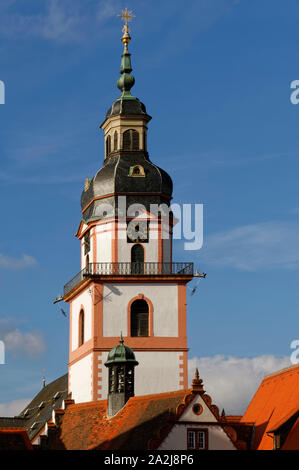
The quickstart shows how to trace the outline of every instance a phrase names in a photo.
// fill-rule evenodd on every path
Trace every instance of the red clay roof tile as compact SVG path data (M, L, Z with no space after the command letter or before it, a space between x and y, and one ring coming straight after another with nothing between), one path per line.
M295 423L293 427L289 433L282 447L282 450L298 450L299 448L299 418L298 418Z
M288 416L294 410L299 410L299 364L265 377L242 418L240 422L255 422L255 428L254 449L263 450L269 450L273 449L273 439L266 434L284 418Z

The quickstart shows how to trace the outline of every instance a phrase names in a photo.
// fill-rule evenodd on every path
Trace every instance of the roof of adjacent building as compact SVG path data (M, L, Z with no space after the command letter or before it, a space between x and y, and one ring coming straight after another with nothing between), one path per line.
M299 418L297 418L286 439L283 445L282 446L282 450L298 450L299 448Z
M33 450L33 447L30 441L27 433L24 428L15 428L13 429L0 429L0 451L5 450Z
M53 410L60 408L64 399L66 399L68 394L68 374L67 374L55 380L41 389L41 390L18 416L14 417L0 417L0 430L17 428L21 428L27 431L30 440L32 441L42 430L49 419L51 418Z
M62 420L59 436L55 442L52 441L51 447L56 449L60 448L71 450L103 450L107 449L128 450L143 450L148 449L149 441L158 434L159 430L169 423L175 415L177 407L181 404L186 394L186 389L180 391L143 396L131 397L124 407L113 418L107 418L107 400L77 404L72 404L67 407Z
M73 400L65 400L64 409L56 411L54 421L50 420L47 425L48 429L47 435L42 436L41 447L50 450L124 450L129 451L158 449L163 441L195 398L199 394L216 419L236 448L247 449L251 441L252 427L238 422L236 427L228 422L225 416L220 416L218 408L200 386L197 387L199 381L193 380L192 388L183 390L141 396L131 397L123 408L113 417L107 417L107 400L75 404ZM215 424L214 418L211 424Z
M240 422L253 422L255 425L255 432L253 444L253 448L259 450L273 450L273 436L266 434L277 429L281 426L295 418L299 410L299 364L298 364L265 377L249 405ZM298 435L298 429L294 428L294 434ZM298 448L298 440L297 442L297 450ZM291 437L289 433L290 441Z

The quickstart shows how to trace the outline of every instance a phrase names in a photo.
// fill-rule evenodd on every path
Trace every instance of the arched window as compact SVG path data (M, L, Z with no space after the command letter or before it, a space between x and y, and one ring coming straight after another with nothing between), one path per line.
M116 130L114 133L114 139L113 150L116 151L118 146L118 134Z
M132 129L129 129L123 133L123 149L126 150L139 150L139 134L136 130Z
M79 315L79 346L83 345L84 341L84 312L82 308Z
M108 157L111 151L111 138L109 134L106 139L106 158Z
M143 274L144 272L144 249L142 245L140 244L136 244L132 247L131 254L131 273L134 274ZM134 230L139 231L139 227L137 225Z
M131 337L145 337L149 336L149 309L148 305L146 301L142 299L137 299L132 303L131 308Z
M144 131L143 136L143 150L146 151L147 151L147 136L146 131Z

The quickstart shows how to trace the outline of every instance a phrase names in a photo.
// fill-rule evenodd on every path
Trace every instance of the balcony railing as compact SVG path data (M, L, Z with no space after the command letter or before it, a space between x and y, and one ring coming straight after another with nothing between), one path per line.
M167 262L163 263L153 262L147 262L143 263L139 262L132 263L128 262L122 262L120 263L89 263L87 267L82 270L70 281L64 286L64 295L66 295L75 287L87 277L98 276L102 277L109 276L174 276L193 276L193 263L178 263L180 262L173 263Z

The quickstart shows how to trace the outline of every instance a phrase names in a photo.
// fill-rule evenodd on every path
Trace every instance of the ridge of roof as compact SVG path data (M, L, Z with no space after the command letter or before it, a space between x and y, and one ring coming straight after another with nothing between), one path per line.
M155 394L151 394L131 397L127 403L134 403L138 402L155 400L167 398L178 397L182 396L182 398L190 393L191 393L192 389L181 389L181 390L166 392ZM107 399L103 399L101 400L77 403L74 403L68 406L68 410L75 410L93 408L93 407L98 408L107 408Z
M97 407L98 408L102 408L106 406L107 406L107 399L102 399L104 400L96 400L87 402L73 403L68 406L68 410L77 409L85 409Z
M270 380L281 375L283 375L290 372L292 369L292 371L296 371L297 368L299 373L299 364L296 364L282 369L278 371L265 376L262 382L262 383L266 381Z

